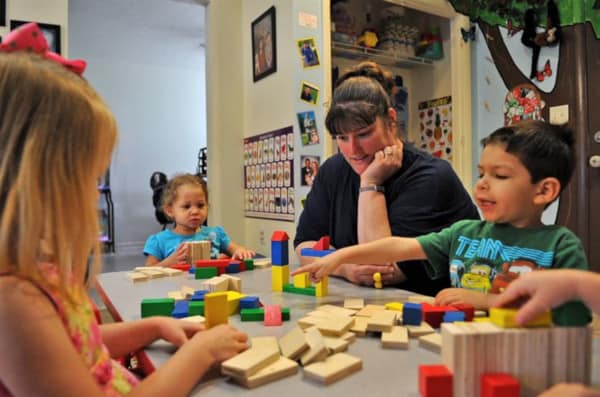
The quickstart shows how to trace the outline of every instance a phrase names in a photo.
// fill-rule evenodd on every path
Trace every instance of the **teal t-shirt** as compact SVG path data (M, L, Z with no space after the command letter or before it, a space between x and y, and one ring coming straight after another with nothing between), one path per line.
M576 269L585 270L589 268L582 244L578 237L568 229L562 226L553 225L536 228L518 228L508 225L475 220L463 220L439 232L417 237L427 256L430 264L427 270L432 278L439 278L449 272L452 286L458 288L465 288L482 292L501 293L509 283L521 274L538 269ZM592 319L589 310L580 302L571 302L553 310L553 322L558 325L585 325Z
M162 261L173 253L182 242L191 241L198 241L207 240L211 241L211 258L216 259L220 253L225 253L228 247L231 242L230 238L222 227L218 226L214 227L203 226L199 231L192 235L180 235L168 229L150 236L147 240L144 247L144 255L151 255Z

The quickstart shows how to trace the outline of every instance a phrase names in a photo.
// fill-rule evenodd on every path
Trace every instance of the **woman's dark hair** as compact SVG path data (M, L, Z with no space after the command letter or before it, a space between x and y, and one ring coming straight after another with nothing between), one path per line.
M377 64L370 61L366 61L359 64L344 73L337 82L334 90L332 102L325 120L326 126L332 136L338 135L366 128L374 123L378 116L387 118L389 108L393 107L392 96L392 90L395 84L392 74L384 70Z

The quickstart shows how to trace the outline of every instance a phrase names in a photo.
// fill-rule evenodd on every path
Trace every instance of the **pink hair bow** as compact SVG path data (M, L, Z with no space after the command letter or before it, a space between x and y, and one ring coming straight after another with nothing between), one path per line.
M48 59L60 64L78 75L82 75L86 67L86 62L83 60L69 60L56 53L49 51L48 44L39 26L35 23L31 22L20 26L16 29L12 31L5 37L3 42L0 46L0 51L10 52L15 51L30 51L41 55Z

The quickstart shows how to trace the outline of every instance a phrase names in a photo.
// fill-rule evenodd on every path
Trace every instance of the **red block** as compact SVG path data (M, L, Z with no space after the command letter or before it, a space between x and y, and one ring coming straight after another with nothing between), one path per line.
M509 374L503 373L489 373L481 375L481 388L480 397L520 397L520 385L518 380Z
M264 305L264 326L282 326L282 320L281 305Z
M328 250L330 246L330 237L328 236L323 236L317 243L316 242L312 248L316 250Z
M427 323L434 328L439 328L442 321L443 321L443 317L446 310L444 307L436 306L431 305L426 303L422 303L421 307L422 311L423 321Z
M422 397L453 397L453 376L446 366L442 365L419 365L419 391Z
M195 262L196 267L216 267L217 269L218 275L221 275L225 273L225 270L227 266L231 261L231 259L227 258L225 259L217 259L203 260L199 260Z
M191 265L186 263L179 263L177 264L171 265L169 266L170 268L180 270L186 272L191 268Z
M473 305L468 304L464 303L466 304L455 304L451 306L455 308L457 308L456 309L465 313L465 321L473 321L475 309Z

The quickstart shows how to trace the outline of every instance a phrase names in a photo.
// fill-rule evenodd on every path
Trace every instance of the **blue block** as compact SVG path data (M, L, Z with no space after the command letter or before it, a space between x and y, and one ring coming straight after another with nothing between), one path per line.
M193 266L187 271L191 274L195 274L196 268Z
M231 274L235 273L239 273L240 271L239 263L235 262L231 262L233 263L228 264L225 269L225 273Z
M272 265L280 266L284 266L289 264L288 251L288 241L271 241L271 261Z
M324 257L336 251L332 249L328 250L318 250L310 248L304 248L302 249L301 250L301 256L314 257Z
M209 291L203 290L196 290L190 299L190 301L204 301L204 297L206 293L209 293Z
M407 302L403 304L403 325L420 325L422 321L422 313L421 304L417 303Z
M175 303L175 306L171 314L173 316L171 317L180 318L188 317L189 315L189 302L184 300L183 301L179 301Z
M444 314L443 318L443 322L465 321L465 313L461 311L449 311Z
M240 299L240 309L253 308L258 308L260 307L259 302L259 298L254 296L248 296Z

